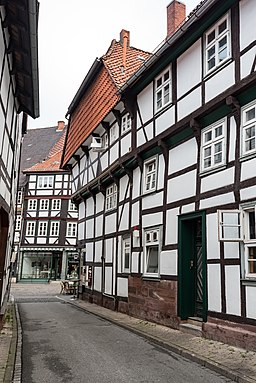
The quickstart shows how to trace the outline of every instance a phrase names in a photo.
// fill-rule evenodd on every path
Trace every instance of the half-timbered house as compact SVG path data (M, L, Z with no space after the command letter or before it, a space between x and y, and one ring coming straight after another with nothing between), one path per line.
M84 262L85 280L82 297L141 318L177 328L195 327L207 337L254 349L256 336L256 228L255 221L256 187L255 169L256 153L255 135L256 115L256 33L253 25L256 14L255 0L205 0L185 19L185 5L175 0L167 8L168 25L167 37L148 60L121 87L119 105L124 105L123 109L116 107L105 116L99 125L102 129L99 151L95 153L88 137L78 150L79 141L74 146L67 145L64 163L71 165L74 182L73 198L79 205L78 243L84 250ZM75 113L70 116L71 126L80 121ZM174 25L175 15L180 15L181 26ZM118 108L120 115L119 120L114 119ZM112 128L117 127L114 141Z
M16 276L17 281L39 282L60 279L66 279L68 275L77 275L78 267L78 254L76 250L77 208L71 201L70 173L60 168L60 164L66 132L64 121L59 121L57 126L37 129L29 129L23 141L19 182L19 198L17 202L16 233L18 260Z
M1 21L0 34L0 136L0 328L1 328L9 290L11 256L13 243L15 215L15 205L17 188L20 151L22 134L26 130L27 122L27 114L34 118L39 116L38 68L37 35L38 2L34 0L26 0L16 1L11 0L0 2L0 17Z

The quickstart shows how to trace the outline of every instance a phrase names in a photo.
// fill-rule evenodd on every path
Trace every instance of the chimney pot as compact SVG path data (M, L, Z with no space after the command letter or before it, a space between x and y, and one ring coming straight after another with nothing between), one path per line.
M169 37L175 33L175 32L179 27L185 20L186 16L186 5L180 1L178 0L173 0L167 7L167 37Z
M57 130L58 131L62 131L65 127L65 122L63 121L58 121Z

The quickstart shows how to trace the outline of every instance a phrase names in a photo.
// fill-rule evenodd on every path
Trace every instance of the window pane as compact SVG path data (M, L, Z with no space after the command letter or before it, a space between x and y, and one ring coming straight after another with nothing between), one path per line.
M215 46L213 46L213 47L209 49L207 53L208 53L208 70L213 69L211 68L215 67L216 63L215 65Z
M169 85L166 85L164 88L164 104L167 104L169 101Z
M215 38L215 30L211 32L207 37L207 44L211 43Z
M169 78L169 71L167 71L164 75L164 82L168 80Z
M230 226L223 226L222 229L222 238L227 239L236 239L241 237L240 232L240 227Z
M249 254L248 257L248 263L249 273L256 273L256 247L252 247L248 249Z
M220 34L226 30L227 28L227 20L225 20L221 25L220 23L218 30L219 28L219 34Z
M247 122L255 118L255 109L253 106L253 108L245 112L245 121Z
M220 62L224 60L225 58L226 60L227 54L227 36L224 37L224 38L220 40L219 45L219 60Z
M162 106L162 93L160 90L157 94L157 109L161 108Z
M254 239L256 238L255 231L255 212L253 211L254 212L249 212L249 237L250 239Z
M215 137L218 137L222 135L222 125L221 125L216 128L215 129Z
M159 78L157 81L157 88L161 86L162 84L162 78Z
M158 246L151 246L147 247L147 270L145 270L149 273L157 273L158 271Z
M203 141L208 142L212 140L212 131L209 131L205 133L204 138L205 140Z
M240 225L240 214L239 216L238 212L222 212L221 219L223 223L223 224L228 225Z

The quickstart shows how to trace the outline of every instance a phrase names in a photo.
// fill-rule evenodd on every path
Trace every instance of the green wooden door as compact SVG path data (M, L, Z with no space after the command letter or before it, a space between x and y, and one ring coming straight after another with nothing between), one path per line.
M200 212L182 216L179 217L179 270L178 274L179 308L179 315L181 319L186 319L190 317L199 317L206 321L207 309L207 299L206 276L206 261L205 218L205 214Z

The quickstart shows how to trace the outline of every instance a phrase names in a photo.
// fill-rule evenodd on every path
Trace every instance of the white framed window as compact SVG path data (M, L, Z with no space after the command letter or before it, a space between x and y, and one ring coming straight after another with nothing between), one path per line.
M15 230L21 230L21 215L16 215L16 217Z
M106 149L106 147L107 149L109 145L108 144L108 133L104 133L102 137L102 148Z
M226 118L225 118L203 129L201 135L201 170L202 172L211 170L217 168L226 164Z
M46 236L47 234L47 230L48 222L42 221L40 222L39 220L38 225L38 236Z
M230 58L231 54L230 28L229 13L222 18L210 29L205 33L205 74L209 73L224 63L226 60Z
M241 210L219 210L218 212L219 230L219 240L222 241L242 241L243 239L243 232Z
M77 223L72 222L68 222L70 223L67 223L67 237L76 237L77 229Z
M49 200L47 199L41 199L40 202L40 210L48 210L49 208Z
M77 211L77 208L75 204L70 200L69 201L69 205L68 210L71 211Z
M255 203L250 205L250 204L243 208L244 233L244 249L245 271L245 278L256 278L256 218L256 207Z
M123 116L122 115L121 124L121 133L124 133L130 130L131 128L131 118L129 114L128 113Z
M169 67L159 75L155 80L155 107L156 113L171 102L171 68Z
M17 204L21 204L22 202L22 191L18 191L17 196Z
M256 146L255 142L256 134L256 101L253 101L255 102L249 104L242 108L241 112L241 119L242 117L241 126L242 126L241 133L242 134L241 141L241 150L242 156L253 154L256 152Z
M35 234L35 221L27 221L26 228L26 236L34 236Z
M123 237L122 241L122 245L123 263L123 271L124 273L128 273L130 272L130 268L131 250L131 241L130 237Z
M143 177L144 175L143 189L144 193L152 192L156 190L157 172L157 158L156 156L154 157L149 159L144 162Z
M150 229L146 229L144 232L144 275L153 276L159 276L159 272L160 268L159 269L160 247L160 228L152 228Z
M48 188L48 189L53 187L53 183L54 177L52 176L39 176L38 179L38 188L40 189L44 188Z
M53 198L52 203L51 209L54 210L60 210L61 208L61 199L54 199Z
M106 193L106 211L108 211L116 208L117 206L117 185L115 184L113 184L108 187L107 186Z
M51 222L50 231L50 235L53 236L58 236L59 234L60 222L58 221L53 221Z
M109 133L110 137L109 136L110 144L112 144L118 137L118 133L117 124L114 124L110 129Z
M28 210L36 210L37 208L37 200L35 199L29 199L28 202Z

